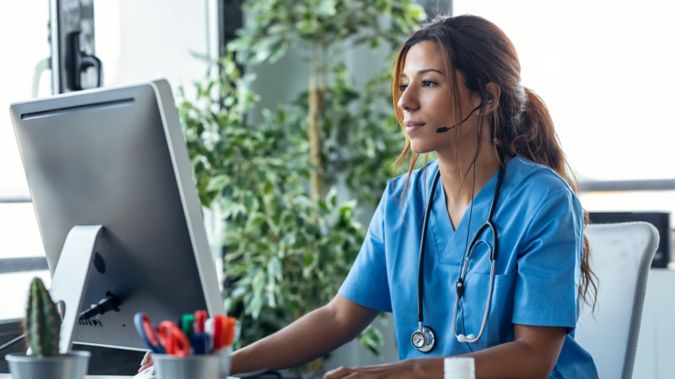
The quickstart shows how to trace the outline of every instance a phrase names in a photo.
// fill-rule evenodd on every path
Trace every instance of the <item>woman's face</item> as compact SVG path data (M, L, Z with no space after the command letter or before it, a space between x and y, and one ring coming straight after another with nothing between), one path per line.
M423 41L414 45L408 50L399 80L401 94L396 104L402 113L406 132L410 139L413 152L420 153L447 150L466 142L473 141L469 136L475 136L478 118L473 116L460 125L444 133L437 133L437 128L450 127L457 124L473 110L480 102L479 95L471 95L470 91L464 86L464 81L461 73L457 72L455 76L458 82L456 86L451 82L452 78L444 51L433 41ZM457 114L453 97L454 87L458 90L460 114Z

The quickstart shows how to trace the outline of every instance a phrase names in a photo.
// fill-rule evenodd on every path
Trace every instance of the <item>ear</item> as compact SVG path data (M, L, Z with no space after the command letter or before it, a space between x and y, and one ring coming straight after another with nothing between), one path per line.
M496 84L490 81L485 87L487 98L484 103L485 111L484 113L486 114L490 113L496 109L499 103L501 92L501 88Z

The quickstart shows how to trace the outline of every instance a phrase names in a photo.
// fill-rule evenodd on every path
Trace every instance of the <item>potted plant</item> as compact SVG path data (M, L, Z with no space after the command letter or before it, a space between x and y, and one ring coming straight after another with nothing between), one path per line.
M59 353L59 338L61 326L61 317L56 306L41 279L36 277L31 281L26 316L23 322L28 353L24 354L10 354L6 356L13 379L32 379L39 378L62 379L82 379L86 374L90 353L82 351L74 351L63 354Z
M239 342L242 346L274 332L311 310L328 302L334 296L357 254L366 230L365 226L391 173L390 167L404 145L392 113L388 71L392 60L380 57L382 70L376 75L357 79L347 68L344 52L353 46L376 47L397 45L426 15L412 0L348 1L342 0L298 1L291 7L283 0L246 0L244 6L251 20L228 47L228 54L210 67L203 80L196 82L189 97L181 89L179 109L202 203L222 219L222 228L217 231L224 251L223 267L225 304L228 312L237 315L242 324ZM253 118L250 114L259 98L251 89L254 75L240 70L260 63L274 65L291 47L307 53L306 91L271 109L256 109L262 116ZM377 329L370 327L358 339L367 349L377 354L383 338Z

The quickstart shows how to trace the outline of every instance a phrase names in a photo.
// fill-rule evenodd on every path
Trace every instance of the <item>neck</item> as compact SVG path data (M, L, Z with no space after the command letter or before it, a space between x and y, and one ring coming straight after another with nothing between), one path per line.
M450 151L438 151L438 160L441 177L448 201L454 203L467 203L471 201L475 195L494 174L496 173L500 166L499 160L493 145L489 144L481 144L478 155L476 155L476 145L469 148L464 148L459 151L459 160L456 152Z

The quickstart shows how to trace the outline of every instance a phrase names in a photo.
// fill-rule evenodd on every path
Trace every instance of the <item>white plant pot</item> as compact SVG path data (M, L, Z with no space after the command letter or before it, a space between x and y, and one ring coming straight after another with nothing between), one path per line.
M5 358L8 362L11 375L13 379L84 379L87 372L90 353L85 351L72 351L72 352L53 357L39 357L29 356L25 354L8 354Z

